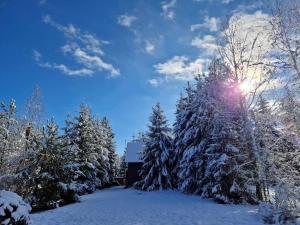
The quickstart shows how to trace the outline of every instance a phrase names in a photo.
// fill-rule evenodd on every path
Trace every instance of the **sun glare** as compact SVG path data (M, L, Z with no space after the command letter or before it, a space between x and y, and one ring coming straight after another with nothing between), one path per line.
M253 92L254 86L254 81L250 80L244 80L241 84L240 82L239 88L242 93L247 94L251 92L252 90Z

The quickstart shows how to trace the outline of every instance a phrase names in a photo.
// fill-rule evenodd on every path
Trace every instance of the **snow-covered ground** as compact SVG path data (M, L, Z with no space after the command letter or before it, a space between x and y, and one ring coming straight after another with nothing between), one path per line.
M126 225L261 225L262 223L258 215L256 206L230 205L221 205L209 200L201 199L196 196L189 196L173 191L151 192L144 192L131 189L124 189L121 187L114 187L109 189L104 190L88 195L82 197L81 202L60 208L31 215L31 225Z

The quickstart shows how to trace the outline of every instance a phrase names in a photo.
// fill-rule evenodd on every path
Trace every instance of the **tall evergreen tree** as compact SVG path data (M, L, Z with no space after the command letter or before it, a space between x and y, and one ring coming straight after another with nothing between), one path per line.
M61 190L60 181L62 180L63 168L63 156L61 150L61 146L58 134L58 127L52 118L48 123L43 133L43 146L37 154L37 168L35 168L35 174L33 178L36 185L33 191L34 198L32 203L32 207L39 210L44 209L54 208L58 206L61 199Z
M94 125L96 129L96 147L97 165L98 173L97 177L100 179L101 183L101 187L103 187L107 185L109 185L110 181L109 169L110 169L109 159L108 157L109 153L107 147L107 137L108 137L107 133L107 129L103 127L103 120L99 119L100 118L95 118L94 123Z
M208 91L209 102L212 107L210 112L211 116L209 121L211 125L209 132L208 146L205 150L205 157L207 161L207 165L205 169L204 184L202 188L202 196L210 197L220 202L229 203L227 202L239 203L243 202L256 203L259 199L260 188L256 186L258 183L257 164L251 140L249 136L247 124L249 119L243 103L244 99L242 92L238 88L238 84L226 67L222 62L215 62L212 65L206 87Z
M71 160L66 166L66 170L70 173L71 182L75 182L78 188L79 192L83 193L87 191L90 192L100 185L101 185L101 181L98 179L97 174L98 173L96 163L97 165L97 151L96 132L92 116L91 111L86 105L81 104L80 111L78 116L70 120L66 121L66 125L64 138L66 143L66 153L68 153Z
M140 173L142 177L142 180L136 183L134 187L144 190L150 191L159 189L159 190L172 188L172 176L170 167L171 163L172 151L172 138L170 134L171 130L167 125L167 121L164 115L159 103L157 103L153 110L150 120L149 130L147 135L146 146L144 150L142 158L143 162L143 165Z
M185 123L186 124L183 128L182 133L183 134L181 138L183 144L181 151L182 157L180 158L179 167L177 174L178 178L178 187L182 192L189 193L194 193L199 194L201 192L202 182L206 161L204 157L205 148L206 148L208 140L207 137L207 131L210 126L209 120L211 108L208 101L208 98L205 87L206 87L204 76L198 76L196 79L196 89L193 94L192 101L188 104L190 105L186 110L186 115L187 115Z
M17 122L14 117L15 117L16 109L16 105L14 100L11 100L9 106L7 106L3 103L1 103L0 122L0 175L3 174L8 171L7 170L5 160L6 162L7 157L11 152L14 148L14 143L15 143L13 139L15 134L13 129L15 125Z
M109 122L107 118L105 116L102 121L102 126L105 131L106 135L106 148L108 152L108 157L109 169L108 167L109 182L113 182L113 179L116 174L116 156L117 158L116 152L114 138L114 134L109 124Z
M189 126L188 122L190 118L192 115L192 106L193 98L194 94L191 86L189 82L186 87L185 92L186 97L181 95L179 100L177 104L176 115L173 132L174 136L174 155L172 165L173 168L172 171L174 179L173 182L174 182L174 186L178 187L178 173L180 164L180 160L182 159L184 148L185 150L187 142L185 141L190 138L192 137L187 137L185 131L187 127L188 126Z

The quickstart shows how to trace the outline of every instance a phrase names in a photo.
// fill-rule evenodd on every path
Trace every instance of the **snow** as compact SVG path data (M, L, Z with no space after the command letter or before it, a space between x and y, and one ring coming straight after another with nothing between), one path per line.
M0 222L3 222L3 224L9 224L11 221L12 223L11 219L14 221L19 221L23 220L28 221L29 219L29 212L31 211L31 207L26 203L22 200L22 198L15 193L9 191L1 190L0 193L0 217L4 217L5 220ZM6 216L10 214L11 212L11 216L9 218Z
M127 143L127 145L125 155L125 162L141 162L141 153L144 147L144 143L142 141L138 140L134 140L132 141Z
M197 196L185 195L176 191L169 191L144 192L131 189L124 189L121 187L115 187L107 189L88 195L81 197L81 202L56 209L47 211L40 213L32 214L30 225L99 225L97 224L106 225L178 225L262 225L258 212L258 206L240 205L222 205L206 199L202 199Z

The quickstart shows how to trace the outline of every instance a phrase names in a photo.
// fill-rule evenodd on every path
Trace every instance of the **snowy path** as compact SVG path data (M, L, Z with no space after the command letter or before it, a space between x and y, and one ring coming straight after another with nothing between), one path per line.
M257 214L257 208L253 206L220 205L208 200L203 200L196 196L188 196L174 191L152 192L143 192L131 189L124 189L120 187L109 188L90 195L83 196L80 203L70 205L60 208L32 215L30 225L262 225Z

